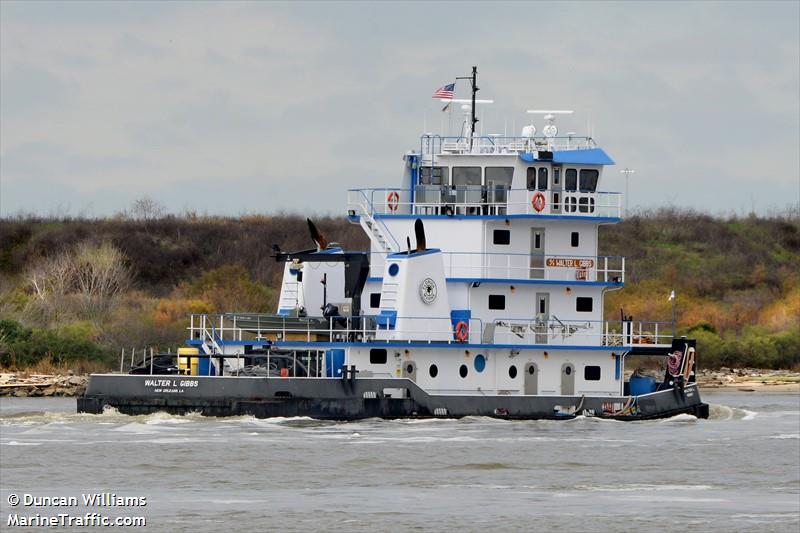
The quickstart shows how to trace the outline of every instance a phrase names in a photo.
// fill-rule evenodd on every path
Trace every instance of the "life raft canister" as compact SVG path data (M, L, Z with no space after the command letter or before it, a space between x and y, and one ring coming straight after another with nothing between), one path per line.
M399 203L399 194L395 191L391 191L387 196L387 205L390 211L396 211L398 207Z
M459 321L456 325L455 330L455 336L458 341L462 342L466 341L469 335L469 327L467 323L463 321Z
M541 192L537 191L534 195L531 202L534 209L538 214L545 208L546 202L544 194Z

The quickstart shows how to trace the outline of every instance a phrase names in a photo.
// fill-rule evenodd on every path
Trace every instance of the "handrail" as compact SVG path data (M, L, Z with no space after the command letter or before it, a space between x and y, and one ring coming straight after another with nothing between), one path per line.
M456 136L445 136L437 134L422 134L420 138L420 153L424 156L445 153L510 153L529 152L541 150L557 151L566 150L580 150L597 148L597 144L591 136L566 136L546 137L542 135L527 137L523 136L491 135L473 136L470 147L470 137L462 135Z
M348 194L348 209L356 207L372 215L508 215L512 214L611 217L621 217L621 193L617 192L583 190L579 188L545 189L507 188L503 186L492 187L484 185L429 185L417 184L412 202L412 188L377 188L349 189ZM359 195L368 196L366 207L357 199Z
M625 283L625 256L574 255L569 253L557 254L530 253L476 252L442 251L443 264L446 278L495 278L524 280L539 279L544 280L605 282L610 283ZM384 262L378 261L377 265L384 264L390 253L376 253Z
M476 338L483 344L524 345L528 344L620 346L639 344L671 344L670 322L583 320L560 320L555 317L551 320L501 317L491 320L492 329L479 318L470 318L466 342L474 343ZM412 326L401 329L385 329L380 326L379 316L360 317L357 325L352 317L331 317L316 327L312 327L312 318L299 327L288 326L286 317L281 317L280 325L275 327L242 328L238 326L225 326L224 330L233 332L233 338L242 342L244 331L262 339L269 334L275 334L285 341L288 334L300 334L309 342L318 342L320 336L327 337L327 342L420 342L452 344L460 342L455 338L455 330L452 317L396 317L397 321L412 321ZM449 325L445 328L429 328L432 321L444 321ZM196 316L201 317L201 322L213 322L207 315L192 315L192 324ZM413 327L414 321L424 321L426 328ZM210 339L221 354L225 352L214 340ZM427 339L422 337L439 334L440 339ZM192 336L199 327L189 326ZM484 337L486 333L492 336L488 339ZM344 318L344 324L336 323Z

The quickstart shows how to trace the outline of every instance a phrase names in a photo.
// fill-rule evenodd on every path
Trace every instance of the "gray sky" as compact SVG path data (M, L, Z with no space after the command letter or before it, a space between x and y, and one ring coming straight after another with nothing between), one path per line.
M768 212L800 205L800 2L658 3L338 3L0 2L0 216L19 213L109 215L128 207L146 193L174 211L232 215L281 211L344 213L347 188L397 185L404 152L418 147L423 127L435 132L449 117L431 96L435 89L478 66L481 97L495 99L483 122L484 133L521 130L530 107L575 108L576 114L559 122L560 130L584 133L590 119L595 137L619 165L607 169L604 190L624 190L620 167L636 168L631 184L631 206L687 206L716 213Z

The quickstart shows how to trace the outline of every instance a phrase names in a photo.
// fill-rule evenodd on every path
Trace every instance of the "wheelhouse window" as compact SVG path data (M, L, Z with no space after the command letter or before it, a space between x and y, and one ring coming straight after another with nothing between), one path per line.
M510 245L510 230L499 230L495 229L497 230L493 230L493 244L498 245Z
M596 191L599 175L599 171L596 169L581 169L579 175L579 188L581 192L594 192Z
M548 189L548 169L544 167L538 168L538 173L537 190L544 191Z
M513 167L485 167L485 182L487 187L488 199L490 203L503 203L507 201L507 192L511 187L513 175Z
M564 189L568 191L576 191L578 183L578 173L576 169L572 168L567 168L565 171Z
M472 186L481 185L481 167L453 167L452 172L452 184L455 186Z
M505 310L505 295L489 295L488 306L490 310Z
M577 297L576 300L576 312L592 312L593 308L593 298L589 297Z
M535 190L537 186L537 169L538 168L534 167L527 168L526 181L526 186L528 190Z
M448 184L449 180L449 167L434 166L436 167L420 167L419 183L422 185L439 185Z

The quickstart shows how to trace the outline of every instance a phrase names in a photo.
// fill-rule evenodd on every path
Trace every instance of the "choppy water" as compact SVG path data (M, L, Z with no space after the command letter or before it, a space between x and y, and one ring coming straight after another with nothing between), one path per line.
M112 412L101 415L75 415L75 399L1 399L0 404L0 461L1 529L6 529L8 512L54 514L65 509L9 507L8 495L69 496L104 491L123 496L146 496L147 507L127 511L79 507L73 511L146 516L148 531L398 531L402 530L521 531L621 531L625 530L710 531L800 531L800 398L797 394L707 393L703 396L712 406L712 420L704 421L685 415L662 421L628 423L590 419L524 422L474 418L455 420L324 422L301 418L266 420L243 417L219 419L157 415L131 417Z

